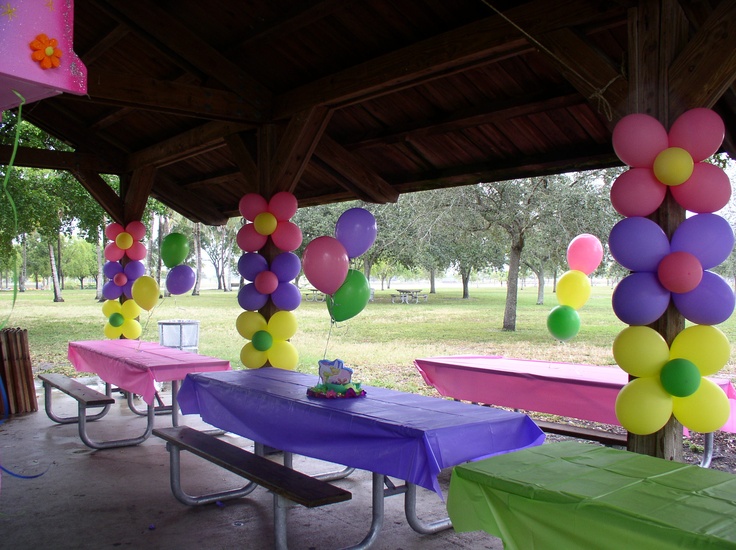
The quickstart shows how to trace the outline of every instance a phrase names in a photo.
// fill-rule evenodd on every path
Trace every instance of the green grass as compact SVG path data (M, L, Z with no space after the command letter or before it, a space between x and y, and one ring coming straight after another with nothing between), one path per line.
M366 383L412 391L427 391L413 364L415 358L442 355L476 354L601 365L614 365L611 349L612 340L625 327L611 311L611 288L595 285L590 301L579 311L582 321L581 330L575 338L565 343L556 341L546 329L546 315L558 303L550 288L546 289L546 305L536 306L537 289L531 286L519 291L516 332L502 331L505 288L470 288L470 299L462 300L460 289L443 289L418 304L392 304L390 298L392 290L376 291L376 298L356 317L331 327L325 302L305 302L295 311L300 327L292 341L300 355L298 371L316 372L317 361L325 356L331 359L338 357L356 371L356 378ZM29 291L19 294L12 310L12 292L0 292L0 314L8 327L27 328L33 367L68 369L67 342L77 340L104 339L103 328L106 320L92 290L65 290L63 303L53 303L51 291ZM198 298L187 295L162 299L153 311L142 315L143 341L158 341L158 321L166 319L192 319L200 321L199 353L228 359L235 368L242 368L239 357L240 350L246 342L235 330L235 320L242 310L237 303L237 294L207 289ZM719 326L732 341L736 332L736 322L733 318ZM734 372L733 359L721 374Z

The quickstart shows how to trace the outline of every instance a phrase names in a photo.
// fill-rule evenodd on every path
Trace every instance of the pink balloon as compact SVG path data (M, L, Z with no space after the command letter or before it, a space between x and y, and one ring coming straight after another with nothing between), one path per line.
M616 125L613 132L612 143L617 156L627 165L639 168L652 167L655 157L663 150L669 147L669 141L667 132L662 124L654 117L644 114L633 114L623 117Z
M127 275L123 272L120 272L115 275L112 280L115 284L116 285L121 287L125 285L127 283L128 279Z
M255 230L254 224L250 223L246 223L238 232L236 238L236 242L241 249L247 252L255 252L264 247L267 241L268 237L260 234Z
M289 252L295 250L301 245L303 237L300 228L292 222L288 221L280 221L277 226L276 230L270 235L275 246L281 250Z
M118 261L122 259L126 252L119 248L115 242L112 242L105 246L104 253L105 259L112 262Z
M344 282L349 268L349 259L346 249L335 237L323 236L314 239L307 245L303 254L302 264L305 275L309 281L315 288L324 293L330 295L334 294Z
M125 226L125 232L129 233L135 240L140 240L144 238L146 230L145 226L142 222L138 221L132 221Z
M575 237L570 243L567 249L567 258L568 264L571 270L577 270L589 275L595 271L601 263L603 255L603 248L601 243L598 238L593 235L587 234L582 234Z
M270 271L261 271L256 277L254 281L255 287L259 293L268 295L274 292L278 286L279 282L276 274Z
M118 234L124 231L124 229L122 225L116 222L109 224L105 229L105 234L108 239L114 241Z
M657 273L659 280L663 287L672 292L677 293L683 293L693 291L700 283L703 276L703 269L701 263L695 256L687 252L681 251L676 251L666 256L658 265Z
M129 259L136 261L141 261L146 257L147 251L146 246L136 240L125 252Z
M666 186L657 180L652 169L648 168L632 168L622 173L613 183L610 193L611 202L615 210L625 217L646 216L655 211L663 201L667 190Z
M239 202L239 210L242 216L252 222L258 214L267 211L268 204L265 198L259 194L249 193L242 197Z
M728 176L720 167L704 162L699 162L694 165L693 173L689 179L679 186L674 186L670 188L673 196L678 203L687 210L697 213L713 213L725 207L729 202L731 194L731 184Z
M292 193L286 192L280 192L273 195L268 204L268 211L274 215L278 221L285 221L294 216L298 208L298 203L296 198Z
M669 137L669 146L674 147L680 147L688 151L696 162L700 162L716 153L722 144L725 134L725 126L720 116L712 110L704 108L695 108L685 112L676 119L670 128Z

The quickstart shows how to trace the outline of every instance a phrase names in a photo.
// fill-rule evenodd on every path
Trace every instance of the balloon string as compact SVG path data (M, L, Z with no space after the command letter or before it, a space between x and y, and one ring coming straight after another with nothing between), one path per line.
M335 324L335 322L332 318L331 320L327 338L324 352L323 357L325 361L327 356L327 351L332 332L333 327Z

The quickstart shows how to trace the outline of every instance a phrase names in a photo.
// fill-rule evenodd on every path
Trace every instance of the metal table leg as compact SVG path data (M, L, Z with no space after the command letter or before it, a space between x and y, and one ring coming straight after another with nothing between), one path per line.
M154 426L155 412L154 407L149 405L148 408L146 429L142 435L137 437L117 440L103 441L95 441L91 439L87 433L86 422L86 409L81 403L78 408L79 410L79 420L78 427L81 440L88 446L94 449L100 449L115 448L136 445L141 443L150 437Z

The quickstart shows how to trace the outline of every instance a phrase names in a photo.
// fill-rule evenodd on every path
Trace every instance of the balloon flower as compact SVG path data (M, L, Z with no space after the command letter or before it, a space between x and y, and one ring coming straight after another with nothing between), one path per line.
M297 200L293 194L286 192L278 192L268 202L263 196L252 193L244 195L239 202L239 210L241 214L248 222L239 231L237 235L237 245L246 252L256 252L265 246L269 236L276 247L285 251L292 251L298 248L302 242L302 233L298 226L289 220L296 212L298 208Z
M104 254L105 258L109 261L118 261L127 256L130 260L139 261L145 258L147 251L145 246L139 241L145 237L145 226L139 221L134 221L127 224L124 229L121 224L113 223L107 226L105 230L106 237L112 241L105 247Z
M257 253L250 252L242 255L238 262L238 271L244 279L251 282L243 286L238 295L238 302L242 309L256 311L265 306L270 296L274 305L280 310L290 311L296 309L301 304L301 294L299 290L291 281L297 277L301 268L301 262L296 254L289 252L284 252L276 256L272 261L270 267L265 257Z
M726 364L730 355L730 345L724 334L714 326L695 325L687 328L676 336L670 348L660 334L646 326L631 326L620 332L613 344L613 355L618 365L629 374L636 377L622 388L616 399L615 410L618 420L627 431L640 435L651 434L661 429L667 422L672 414L688 429L703 433L715 432L726 423L730 414L730 406L727 396L718 385L704 377L714 374Z
M104 328L104 334L106 338L113 339L118 339L121 335L128 339L136 339L140 337L142 330L141 326L137 319L141 313L141 308L132 300L128 300L122 303L116 300L108 300L103 303L102 311L108 320Z
M589 234L581 234L574 238L568 246L567 253L568 264L571 269L563 274L558 281L556 291L557 298L560 305L556 307L549 313L547 321L548 330L557 340L565 341L574 337L579 331L581 323L578 311L587 302L591 293L591 284L588 276L594 272L599 266L603 256L603 248L597 237Z
M103 267L103 273L109 280L103 285L102 292L103 296L109 300L115 300L124 294L128 298L132 298L132 286L136 279L137 279L145 273L145 267L143 263L139 261L130 261L123 267L121 263L116 261L107 261Z
M252 311L243 311L236 320L236 327L240 335L249 340L242 349L240 354L241 362L248 368L254 369L264 366L267 362L274 367L289 370L295 370L298 360L298 353L293 345L287 340L293 337L297 329L296 315L289 311L280 311L275 313L268 322L260 313Z
M725 126L719 115L710 109L697 108L685 112L677 118L668 132L656 118L645 114L631 114L622 118L613 130L613 147L619 159L631 167L615 180L610 192L612 205L623 216L648 216L661 205L668 188L677 202L687 210L697 213L711 213L721 209L729 202L731 187L728 177L721 168L703 161L718 151L725 135Z
M655 321L666 311L671 299L678 311L691 322L703 325L719 324L728 319L734 310L736 298L729 284L719 275L707 270L721 264L730 254L734 245L734 235L730 225L725 219L714 214L698 214L687 219L677 227L670 242L664 232L655 222L643 217L632 217L621 220L612 228L609 238L609 247L612 255L617 262L632 272L617 285L612 298L614 312L619 319L628 325L648 325Z

